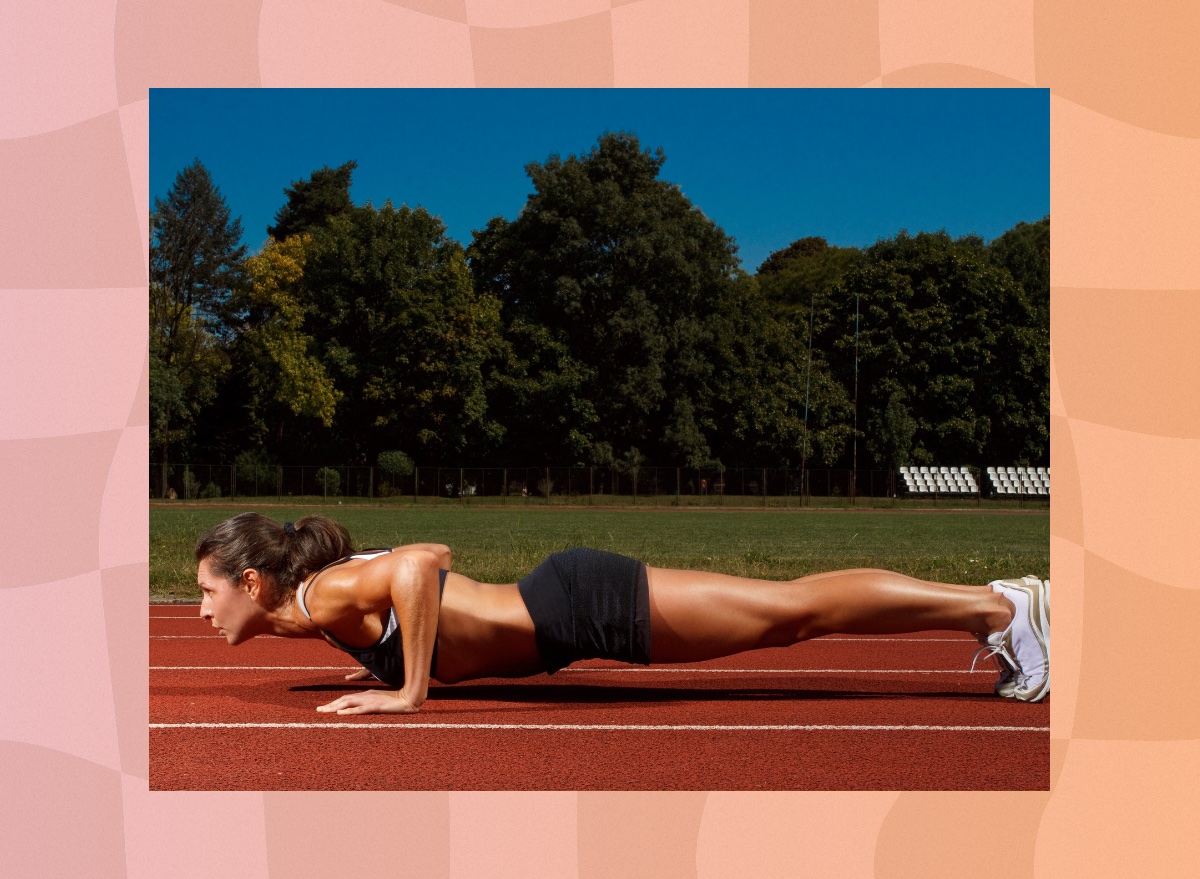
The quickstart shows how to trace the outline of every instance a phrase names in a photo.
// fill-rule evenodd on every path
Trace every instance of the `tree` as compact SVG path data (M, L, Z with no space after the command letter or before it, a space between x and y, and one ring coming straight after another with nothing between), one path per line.
M313 233L301 284L307 311L305 332L312 336L321 363L342 396L329 440L329 450L365 464L375 460L381 450L400 448L412 450L422 463L460 453L473 443L477 449L498 442L500 427L489 414L482 367L500 351L499 302L474 290L462 246L446 236L444 224L422 208L394 207L390 202L377 209L369 204L334 218Z
M492 383L508 426L509 458L524 464L532 454L545 461L591 457L591 450L603 442L615 449L644 448L647 455L687 461L707 457L714 406L712 357L720 315L739 308L738 266L735 243L684 196L677 186L659 178L665 154L643 150L634 134L609 133L587 155L551 158L525 167L535 189L514 221L495 218L476 234L468 253L477 288L502 303L502 316L511 356L498 364Z
M351 160L336 168L325 166L313 172L308 180L297 180L284 190L288 201L275 214L275 225L267 228L268 235L276 240L282 240L293 235L311 231L325 224L331 217L347 215L353 207L349 192L353 172L357 167L357 161Z
M763 296L776 314L792 316L807 322L810 312L818 299L827 300L831 292L843 279L849 269L860 261L862 254L858 249L829 246L823 238L811 237L797 240L784 249L773 253L761 265L756 276Z
M1050 284L1050 221L1048 216L1034 224L1021 222L993 241L988 248L993 260L999 265L1007 269L1011 275L1023 288L1027 298L1034 310L1036 324L1049 330Z
M769 303L749 288L738 309L725 315L717 364L717 397L723 404L716 415L719 457L726 462L750 465L771 461L793 466L806 462L831 466L841 454L850 434L849 422L852 414L845 389L832 377L821 349L814 349L811 366L808 361L807 338L808 317L775 316Z
M832 319L817 326L818 343L828 351L841 385L851 389L854 379L854 318L856 297L861 315L858 345L859 423L866 428L867 448L884 467L902 452L900 440L908 435L907 416L916 421L909 454L914 463L966 464L1005 459L1018 446L1026 457L1048 454L1048 434L1041 435L1036 426L1048 413L1035 376L1041 348L1031 333L1037 319L1023 289L1006 270L997 268L982 240L974 235L952 240L945 232L910 235L902 232L869 248L835 291Z
M151 401L153 442L160 447L164 476L162 491L166 492L165 476L170 446L188 440L199 412L216 394L217 380L228 364L222 343L229 339L229 300L243 282L244 246L239 243L242 235L240 219L231 219L227 205L204 165L197 159L178 174L165 200L156 197L151 217L150 284L150 319Z
M306 314L303 287L304 267L311 241L310 235L295 235L281 241L269 240L261 252L247 260L248 285L234 300L242 323L233 360L245 421L252 431L248 444L257 447L269 442L281 453L287 422L295 418L312 419L330 428L341 396L314 350L314 340L304 329Z

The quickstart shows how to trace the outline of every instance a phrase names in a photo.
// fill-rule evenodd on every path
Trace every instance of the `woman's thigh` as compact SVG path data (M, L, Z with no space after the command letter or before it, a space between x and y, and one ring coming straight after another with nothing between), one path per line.
M689 662L715 658L762 647L789 645L804 637L806 610L794 583L751 579L708 572L647 567L651 625L651 662Z

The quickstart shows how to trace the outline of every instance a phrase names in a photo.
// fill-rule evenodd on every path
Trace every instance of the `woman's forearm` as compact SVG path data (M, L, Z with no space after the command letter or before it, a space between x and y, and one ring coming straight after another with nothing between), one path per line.
M419 708L427 697L430 675L430 666L436 641L440 603L439 568L441 561L433 551L422 551L408 556L394 578L392 586L392 600L401 632L405 680L399 694L415 709Z

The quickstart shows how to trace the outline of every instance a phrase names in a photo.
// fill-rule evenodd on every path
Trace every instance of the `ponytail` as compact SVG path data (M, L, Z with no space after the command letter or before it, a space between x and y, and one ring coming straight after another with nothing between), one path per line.
M265 606L274 609L292 600L296 588L309 574L353 552L349 534L343 526L327 517L316 515L302 517L294 523L280 524L258 513L246 512L228 519L210 529L198 540L195 551L197 563L207 557L212 573L237 583L246 569L253 568L259 572L265 587Z

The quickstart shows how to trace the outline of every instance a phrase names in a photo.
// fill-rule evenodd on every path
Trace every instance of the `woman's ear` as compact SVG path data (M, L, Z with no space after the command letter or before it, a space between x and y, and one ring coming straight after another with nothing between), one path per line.
M247 568L242 573L240 584L248 593L253 600L257 603L257 601L262 589L262 581L258 571L253 568Z

